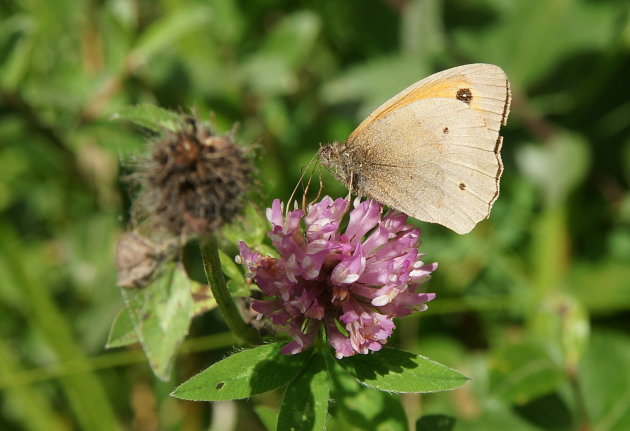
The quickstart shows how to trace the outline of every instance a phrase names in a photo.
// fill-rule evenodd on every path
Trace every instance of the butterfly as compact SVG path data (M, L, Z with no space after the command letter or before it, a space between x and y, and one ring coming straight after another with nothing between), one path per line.
M500 154L503 139L499 134L500 126L506 124L511 102L510 84L505 73L500 67L489 64L469 64L445 70L416 82L381 105L360 124L345 141L322 146L319 157L323 165L338 179L357 195L371 198L422 221L441 224L460 234L468 233L482 220L487 218L499 194L499 185L503 167Z

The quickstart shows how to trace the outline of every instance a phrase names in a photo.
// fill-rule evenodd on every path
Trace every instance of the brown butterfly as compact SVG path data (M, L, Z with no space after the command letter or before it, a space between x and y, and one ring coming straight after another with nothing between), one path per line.
M461 234L470 232L478 222L488 217L492 206L499 194L499 183L503 168L500 153L502 138L499 134L500 126L506 124L511 99L510 84L503 70L497 66L488 64L470 64L449 69L432 75L410 86L380 106L354 130L345 142L331 144L320 149L320 161L354 193L374 199L420 220L443 225Z

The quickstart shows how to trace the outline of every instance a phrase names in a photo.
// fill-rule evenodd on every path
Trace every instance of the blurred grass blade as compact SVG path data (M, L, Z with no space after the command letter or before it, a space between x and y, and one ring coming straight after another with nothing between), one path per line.
M0 265L11 272L10 277L23 294L21 308L28 313L26 320L51 350L58 362L73 362L77 371L87 366L89 359L75 339L70 323L66 320L66 316L52 299L45 280L48 275L40 272L41 263L33 249L22 250L21 245L25 242L16 240L14 231L0 225L0 258L6 262ZM99 431L106 431L119 429L114 411L99 380L95 374L86 371L59 378L60 383L81 428ZM32 249L34 244L28 244Z
M14 421L20 421L26 429L36 431L42 430L57 431L63 431L68 429L62 415L56 412L55 402L51 399L44 396L44 392L33 387L25 386L17 386L7 389L2 386L6 385L11 385L11 381L20 373L20 363L4 340L0 338L0 388L3 392L3 402L7 405L18 405L22 408L14 409L9 409L4 414Z

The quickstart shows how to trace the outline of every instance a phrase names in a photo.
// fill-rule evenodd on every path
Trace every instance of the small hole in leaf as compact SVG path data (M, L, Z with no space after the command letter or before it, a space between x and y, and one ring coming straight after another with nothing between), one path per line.
M216 391L217 390L223 389L222 388L225 384L225 382L220 382L216 385L215 389L216 387Z

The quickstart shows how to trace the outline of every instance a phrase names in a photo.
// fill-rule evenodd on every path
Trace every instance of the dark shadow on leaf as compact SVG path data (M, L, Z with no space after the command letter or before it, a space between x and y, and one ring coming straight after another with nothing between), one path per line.
M339 410L347 422L351 423L358 429L367 431L385 429L385 425L398 418L404 423L407 419L399 398L395 395L360 385L355 378L341 368L336 360L331 357L328 365L333 387L334 407ZM365 402L369 403L366 412Z
M280 412L278 418L278 429L305 430L310 430L315 429L318 420L316 400L313 392L317 383L313 381L316 375L324 369L324 361L322 356L315 354L309 358L303 368L287 387L282 402Z
M266 359L258 362L251 375L250 382L250 386L253 394L261 393L284 386L296 377L308 361L312 354L312 350L294 355L285 355L280 352L280 348L278 348L273 355Z
M416 431L451 431L455 428L456 420L454 417L443 415L425 415L419 419L416 423Z
M481 30L486 29L497 21L499 17L496 11L488 5L484 5L483 2L466 2L449 0L443 8L444 12L444 22L445 28L452 28L476 30Z
M363 355L357 355L339 360L340 365L360 380L372 380L380 376L385 376L389 374L399 374L406 370L418 368L418 364L414 360L417 356L411 353L389 348L371 354Z
M515 413L530 423L541 429L546 430L561 431L574 429L572 421L572 413L561 398L555 393L551 393L534 399L524 405L516 406L514 408Z

